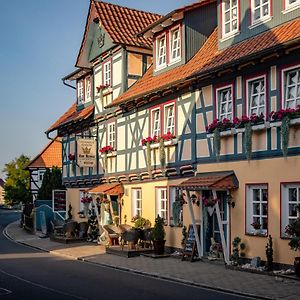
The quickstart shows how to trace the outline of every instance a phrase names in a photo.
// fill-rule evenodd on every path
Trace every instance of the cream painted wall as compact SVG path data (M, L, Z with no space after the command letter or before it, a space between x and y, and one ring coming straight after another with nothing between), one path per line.
M300 157L290 157L286 158L279 158L251 161L250 162L244 161L223 163L207 164L198 165L198 172L206 172L230 170L234 171L239 181L239 188L232 194L236 204L235 208L231 208L231 239L238 235L246 244L246 253L247 257L259 256L264 260L266 259L265 252L265 247L267 242L267 238L248 235L245 235L245 184L254 183L268 183L269 200L268 201L268 234L272 234L274 246L274 261L287 264L292 264L294 259L299 253L291 250L288 245L288 240L280 239L280 182L290 182L299 181Z

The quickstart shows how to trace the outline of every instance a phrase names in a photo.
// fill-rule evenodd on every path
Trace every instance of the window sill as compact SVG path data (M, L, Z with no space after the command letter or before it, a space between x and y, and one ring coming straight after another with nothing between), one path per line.
M167 147L174 146L178 144L178 139L171 139L173 140L166 141L164 142L164 146ZM150 148L153 149L159 148L159 143L152 143L154 144L150 144ZM147 146L143 146L143 149L147 149Z
M286 14L299 8L300 8L300 4L297 4L297 5L286 8L284 11L281 12L284 14Z
M262 233L258 232L250 232L252 233L248 232L246 234L247 236L262 237L267 237L268 236L267 232L263 233L262 231Z
M271 20L272 20L273 17L271 16L266 17L268 18L260 19L260 20L255 22L251 24L248 28L251 29L255 28L268 22Z
M290 125L296 125L300 124L300 118L293 118L295 119L290 119ZM275 122L270 122L270 127L280 127L282 123L282 121L273 121Z
M155 70L153 71L157 72L162 70L167 67L167 64L163 64L165 65L156 66Z
M181 57L177 58L171 61L170 62L167 66L171 66L181 61Z
M228 34L221 38L220 41L220 42L224 42L233 38L239 35L240 33L240 31L236 31L238 32L235 32L229 35Z
M117 151L113 151L109 153L107 153L107 158L114 157L118 156L117 155ZM99 155L102 157L104 157L104 154Z

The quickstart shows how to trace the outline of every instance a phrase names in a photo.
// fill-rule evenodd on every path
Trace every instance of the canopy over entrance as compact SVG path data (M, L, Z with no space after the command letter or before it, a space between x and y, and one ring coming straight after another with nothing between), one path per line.
M193 177L183 182L176 187L180 188L180 189L196 191L199 190L205 190L209 189L210 190L215 189L213 190L235 189L239 187L239 183L237 178L235 175L234 171L221 171L219 172L214 172L200 173Z
M119 195L124 194L124 192L123 185L119 183L114 184L112 183L108 183L106 184L102 184L92 188L87 191L88 193L92 194L96 194L101 193L109 195Z

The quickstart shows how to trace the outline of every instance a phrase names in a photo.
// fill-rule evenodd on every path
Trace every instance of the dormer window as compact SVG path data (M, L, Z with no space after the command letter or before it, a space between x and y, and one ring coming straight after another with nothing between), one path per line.
M155 70L160 70L166 67L181 61L182 53L181 41L182 41L181 25L178 24L167 30L162 34L156 37L155 44L155 56L154 54L155 60Z
M297 8L300 7L300 0L284 0L284 6L285 4L284 11L289 11Z
M108 61L103 64L103 84L106 86L111 86L111 60Z
M78 104L82 104L84 101L84 80L82 79L83 80L79 80L77 83L77 94Z
M252 1L251 5L252 25L263 22L267 20L271 17L271 0L250 0Z
M238 0L223 0L221 8L222 14L222 37L224 38L229 37L233 35L239 31L239 4Z
M166 64L166 35L163 36L157 39L157 65L156 63L157 68L160 68L165 66Z
M180 34L180 30L181 29L177 28L176 29L170 32L170 41L171 39L170 47L171 45L170 54L170 62L174 62L180 60L181 56L181 45Z
M91 94L92 90L91 85L91 77L87 77L86 80L85 89L86 87L85 93L86 97L85 102L91 101Z

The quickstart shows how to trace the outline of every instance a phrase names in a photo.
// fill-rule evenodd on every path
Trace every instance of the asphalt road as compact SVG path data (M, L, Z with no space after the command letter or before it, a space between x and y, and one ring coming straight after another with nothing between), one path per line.
M7 239L2 233L3 228L11 222L19 218L19 213L0 209L0 300L54 300L58 299L71 300L79 299L82 300L93 299L97 300L114 299L128 300L141 299L146 300L155 299L199 299L203 300L208 299L250 299L243 297L220 293L218 292L157 279L112 269L79 261L70 260L39 251L16 243Z

